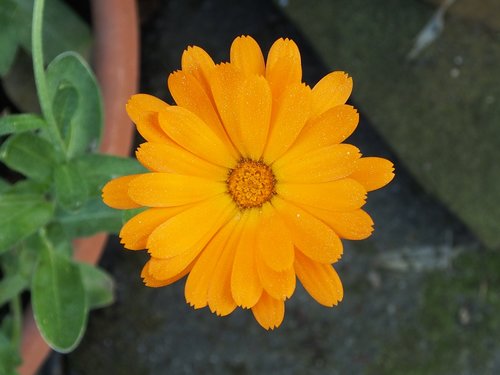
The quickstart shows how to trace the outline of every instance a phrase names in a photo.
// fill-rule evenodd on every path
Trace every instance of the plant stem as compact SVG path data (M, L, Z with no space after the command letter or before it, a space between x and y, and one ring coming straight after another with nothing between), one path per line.
M57 152L65 156L66 154L66 147L54 117L51 100L48 89L44 66L43 49L42 43L43 41L43 17L45 0L35 0L34 5L32 25L32 49L33 65L35 80L39 102L47 124L47 130L54 146Z
M20 345L22 325L21 306L20 295L18 294L11 300L10 304L11 312L13 316L12 342L16 348Z

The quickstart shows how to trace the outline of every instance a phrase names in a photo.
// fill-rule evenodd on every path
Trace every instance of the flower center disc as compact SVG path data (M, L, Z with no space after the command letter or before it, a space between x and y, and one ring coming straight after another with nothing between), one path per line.
M242 160L235 168L231 170L227 182L229 192L236 204L241 208L246 208L259 207L263 204L271 199L274 193L275 179L271 168L262 162L250 160Z

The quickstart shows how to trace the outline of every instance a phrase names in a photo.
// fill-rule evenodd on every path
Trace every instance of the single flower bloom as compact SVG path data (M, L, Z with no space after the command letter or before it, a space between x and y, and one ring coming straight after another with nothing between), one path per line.
M141 275L146 285L152 287L166 286L186 276L185 295L187 302L195 308L207 307L219 316L228 315L238 307L251 309L256 320L266 329L278 328L284 317L284 302L294 294L297 278L318 303L331 307L343 299L343 286L332 264L340 260L343 250L341 239L358 240L366 238L372 233L373 221L363 209L367 193L388 184L394 176L392 162L378 157L362 157L357 147L342 142L356 129L360 117L353 107L345 104L352 91L352 79L342 72L331 72L311 88L303 83L300 53L295 43L288 39L279 39L273 44L265 61L260 48L253 38L246 36L236 38L231 46L229 62L216 64L204 50L198 47L189 47L182 55L182 69L171 74L168 79L168 86L176 105L170 105L155 97L144 94L133 95L125 108L145 141L136 152L137 158L151 173L116 178L103 188L104 203L116 209L148 208L125 223L119 235L125 248L132 250L147 249L151 257L144 267Z

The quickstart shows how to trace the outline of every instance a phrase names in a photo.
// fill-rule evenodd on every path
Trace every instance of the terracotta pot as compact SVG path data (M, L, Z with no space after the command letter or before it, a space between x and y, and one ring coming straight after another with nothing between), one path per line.
M125 104L130 96L137 92L139 69L139 29L137 12L135 0L92 0L92 13L95 39L94 66L102 91L104 103L105 123L104 133L100 151L104 153L125 156L129 154L131 148L133 136L133 128L125 112ZM50 353L50 349L42 338L35 324L31 308L28 308L25 315L21 347L22 364L18 369L20 375L34 375ZM75 259L94 264L98 262L104 247L107 235L103 233L94 236L75 240Z

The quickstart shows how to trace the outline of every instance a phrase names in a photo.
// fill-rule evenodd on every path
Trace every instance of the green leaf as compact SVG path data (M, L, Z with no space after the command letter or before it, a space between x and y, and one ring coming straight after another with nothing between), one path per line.
M45 245L41 250L40 259L33 278L32 295L33 312L38 329L47 343L54 349L60 352L68 352L75 348L83 336L87 319L87 305L85 291L79 266L73 262L66 256L56 252L49 240L45 238Z
M89 27L71 8L62 1L58 0L51 0L46 2L44 14L44 31L43 38L44 54L48 62L62 52L70 50L78 52L84 56L87 56L91 45L91 35ZM18 15L17 32L18 38L21 44L27 51L31 51L31 24L34 0L14 0L18 8Z
M0 117L0 136L13 133L20 133L33 130L39 129L45 127L45 122L40 116L32 114L17 114L13 115L9 115Z
M12 341L8 337L8 335L5 331L4 326L0 332L0 374L5 375L17 375L16 368L21 364L21 360L20 355L17 348L13 345Z
M30 133L23 133L10 136L0 149L0 159L10 168L21 173L26 176L40 182L48 181L51 177L53 166L57 161L57 156L51 144L46 140Z
M89 200L78 210L70 212L59 212L56 217L56 220L61 224L68 235L72 237L89 236L101 232L106 232L117 233L122 225L121 211L110 208L103 203L101 198L94 198Z
M0 199L0 253L4 252L21 240L27 237L51 220L54 210L53 204L46 201L43 197L35 195L19 194L1 194Z
M54 115L56 122L59 126L62 136L66 139L70 131L71 120L77 110L78 104L78 92L68 81L62 80L59 85L58 89L53 99L52 107L54 111Z
M19 274L15 274L3 278L0 282L0 306L8 302L23 291L29 286L29 280L25 277Z
M3 0L0 4L0 25L2 25L2 31L0 34L0 76L2 76L9 71L11 65L14 60L18 44L18 40L16 35L17 13L17 7L14 1L10 0Z
M102 187L110 180L114 178L126 175L144 173L148 171L135 159L102 154L89 154L78 158L75 162L89 188L90 195L101 196Z
M86 263L79 263L79 265L82 275L84 287L87 294L87 298L89 309L101 308L109 305L114 302L114 282L110 275L103 270Z
M64 209L71 210L75 210L82 206L87 199L88 193L87 185L81 175L78 169L73 166L66 164L58 165L54 171L55 196L57 201Z
M92 72L85 61L78 54L71 52L66 52L56 57L49 65L47 69L47 76L49 95L52 99L54 114L66 145L68 158L72 158L83 154L97 147L100 140L103 120L102 101L98 85Z

